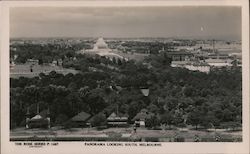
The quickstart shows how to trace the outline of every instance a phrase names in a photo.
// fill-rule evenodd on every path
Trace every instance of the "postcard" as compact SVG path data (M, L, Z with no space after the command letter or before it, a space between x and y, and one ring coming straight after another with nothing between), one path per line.
M205 1L185 0L181 1L5 1L1 2L1 13L2 19L1 32L1 152L5 154L20 153L140 153L202 153L207 154L218 153L249 154L249 6L247 0L233 1L235 0Z

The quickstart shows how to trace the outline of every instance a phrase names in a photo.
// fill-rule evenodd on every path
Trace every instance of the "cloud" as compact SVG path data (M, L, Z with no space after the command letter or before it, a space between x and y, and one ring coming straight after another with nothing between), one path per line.
M239 39L241 36L241 12L240 7L117 7L113 8L95 7L35 7L25 8L12 8L10 11L10 24L11 29L10 33L12 37L38 37L45 36L49 37L56 36L90 36L95 37L101 34L110 37L142 37L140 36L157 37L190 36L214 35L215 37L232 36ZM206 27L204 31L201 34L201 26Z

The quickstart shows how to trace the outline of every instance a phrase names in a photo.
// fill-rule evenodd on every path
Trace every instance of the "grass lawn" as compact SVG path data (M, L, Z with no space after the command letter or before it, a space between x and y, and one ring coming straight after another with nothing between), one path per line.
M79 71L77 71L73 69L68 69L61 67L57 66L41 65L34 65L32 69L33 69L33 72L30 72L30 65L26 64L19 64L17 65L16 65L10 69L10 77L13 78L17 78L22 76L25 77L33 77L37 76L41 73L43 73L47 74L51 72L52 71L56 71L58 73L65 74L63 75L70 73L75 74Z
M196 134L200 137L198 138L214 139L218 134L221 138L226 139L238 139L237 141L241 140L242 136L242 132L241 131L235 132L214 132L194 130L180 131L182 130L149 130L145 128L138 128L136 134L131 126L131 128L109 128L101 130L97 130L96 128L73 128L69 129L53 128L49 129L51 130L43 129L30 129L20 128L12 130L11 130L10 134L10 138L19 138L17 137L26 138L33 137L34 135L38 137L45 137L52 136L50 137L77 138L107 138L111 136L109 135L116 134L120 134L122 138L123 137L132 138L155 139L159 139L159 141L163 141L163 142L172 140L177 137L185 138L185 141L189 142L193 142Z

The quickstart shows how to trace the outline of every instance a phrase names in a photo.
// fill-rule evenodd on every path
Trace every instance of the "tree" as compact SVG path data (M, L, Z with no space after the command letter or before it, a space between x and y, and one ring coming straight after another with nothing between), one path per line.
M22 96L22 100L28 104L38 103L40 97L39 95L40 87L39 89L36 85L32 85L24 88L21 98Z
M145 124L146 127L150 128L154 128L159 125L160 121L158 117L155 115L151 116L150 118L146 119Z
M72 81L68 86L67 88L72 92L76 91L77 89L77 84L76 83Z
M131 119L143 108L141 108L139 103L136 101L134 101L130 103L128 111L129 118Z
M58 125L62 125L69 119L67 115L63 114L59 114L56 118L55 123Z
M112 60L113 64L117 64L117 61L115 57L113 57Z
M182 126L183 122L184 123L183 115L184 114L179 111L179 110L175 110L173 118L173 124L176 126Z
M223 121L226 122L232 121L233 116L232 118L232 113L229 109L225 108L227 109L224 109L222 113L223 115Z
M238 122L234 122L230 121L232 122L225 122L221 124L223 128L235 130L237 128L242 127L242 124Z
M197 130L198 125L202 123L203 117L202 116L202 112L198 109L196 109L190 113L189 114L187 118L187 124L190 124L195 126L196 130Z
M219 119L217 119L214 112L212 111L208 111L206 115L205 115L201 124L202 125L207 128L214 128L220 124L219 121Z
M195 95L195 89L191 86L187 86L189 87L184 88L183 92L186 97L190 97L194 95Z
M103 110L106 106L107 105L104 99L100 96L94 93L91 93L91 91L87 98L87 102L86 102L89 106L91 110L92 115L93 114L96 114Z
M80 88L78 91L80 98L85 98L89 92L89 87L87 86L83 86L85 87Z
M178 103L178 99L171 97L172 98L167 97L165 100L165 103L164 108L168 110L172 110L177 108Z
M117 63L120 67L122 64L122 62L120 58L118 58Z
M150 112L157 114L159 112L159 108L154 104L151 103L147 108Z
M165 111L165 113L161 115L160 120L161 123L164 124L168 125L169 127L170 129L170 127L173 123L173 119L174 119L173 115L173 111L168 112L170 111Z
M102 126L106 125L107 121L106 120L106 116L102 113L100 113L98 114L93 117L93 121L90 123L94 126Z

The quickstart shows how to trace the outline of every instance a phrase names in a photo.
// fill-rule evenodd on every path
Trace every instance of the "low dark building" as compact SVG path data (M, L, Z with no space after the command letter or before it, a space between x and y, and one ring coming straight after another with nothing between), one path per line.
M88 121L91 117L91 115L85 112L81 112L79 113L75 116L72 118L71 118L70 122L74 124L74 126L79 127L83 127L87 126Z
M113 112L107 119L107 123L109 127L113 127L118 126L116 127L123 126L127 126L128 122L128 115L124 114L117 114Z
M27 129L32 128L50 128L51 126L50 121L50 117L49 110L44 110L41 112L36 114L34 117L30 118L29 117L29 112L27 112L26 117L26 127Z

